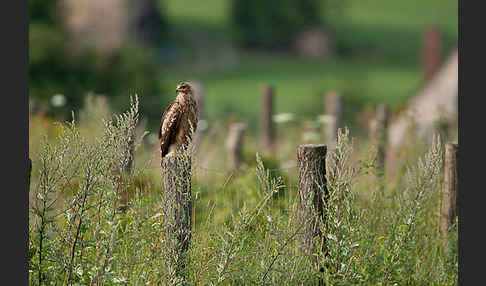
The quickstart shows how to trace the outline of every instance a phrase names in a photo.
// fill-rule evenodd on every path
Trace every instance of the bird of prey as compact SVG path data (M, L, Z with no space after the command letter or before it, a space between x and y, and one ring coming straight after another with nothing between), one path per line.
M176 91L177 95L175 99L164 112L162 118L158 136L160 141L161 154L162 158L176 151L178 151L192 139L192 133L196 131L198 119L198 108L195 99L193 95L193 91L190 84L186 82L182 82L177 85Z

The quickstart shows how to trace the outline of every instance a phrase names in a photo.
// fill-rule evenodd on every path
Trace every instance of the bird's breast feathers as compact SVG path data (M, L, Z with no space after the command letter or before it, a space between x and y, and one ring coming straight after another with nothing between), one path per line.
M159 138L161 139L165 135L170 132L173 127L175 127L176 123L180 116L180 112L181 112L179 104L177 102L173 102L167 109L164 113L163 117L162 118L162 123L161 127L159 131Z
M196 102L191 98L182 101L176 100L170 105L164 113L161 126L159 132L159 137L161 141L161 146L162 156L163 156L176 147L187 143L187 140L192 138L192 133L196 131L198 118L198 110Z

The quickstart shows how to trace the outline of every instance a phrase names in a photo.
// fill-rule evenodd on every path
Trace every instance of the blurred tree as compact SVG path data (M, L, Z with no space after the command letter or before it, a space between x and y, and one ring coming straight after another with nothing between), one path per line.
M53 95L58 94L64 95L67 103L62 107L49 108L48 115L55 116L69 114L68 111L81 108L84 96L89 92L108 95L115 111L128 106L129 102L128 97L137 93L141 98L141 112L149 118L149 122L155 125L160 119L161 104L165 103L163 97L164 89L161 84L162 78L155 51L156 44L162 37L155 36L151 38L151 46L145 41L141 44L126 41L108 52L100 52L92 47L84 47L74 52L71 45L69 33L65 26L60 14L61 0L29 0L30 19L29 30L29 81L30 97L47 104ZM157 30L160 36L164 30L165 20L156 21L161 28ZM144 35L144 40L149 38ZM153 14L149 14L152 19Z
M290 43L294 40L298 33L307 27L322 24L322 19L320 18L322 1L314 0L268 0L264 1L256 0L233 0L231 8L231 19L236 30L237 36L244 47L249 48L288 48Z

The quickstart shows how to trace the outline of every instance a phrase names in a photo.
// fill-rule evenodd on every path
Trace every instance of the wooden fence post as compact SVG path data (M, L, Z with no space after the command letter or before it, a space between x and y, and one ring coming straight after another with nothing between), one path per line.
M126 185L125 177L129 177L132 173L133 164L134 156L135 130L130 130L132 131L128 131L126 135L128 138L127 150L124 150L125 154L125 158L124 163L121 167L121 174L118 169L114 172L118 175L117 182L121 185L119 201L120 204L118 210L122 211L124 212L128 210L129 206L129 191L127 183Z
M134 147L135 134L135 130L133 130L129 133L131 134L127 134L128 138L128 142L126 158L126 162L123 167L123 171L128 174L130 174L132 170L133 165Z
M263 148L264 152L273 155L275 154L274 145L274 136L275 132L274 127L272 116L273 116L273 101L275 89L272 85L266 84L262 87L262 98L261 121L261 135Z
M230 127L228 137L226 142L226 146L228 154L228 167L234 170L238 170L241 164L242 160L242 156L241 151L242 153L243 136L246 128L245 124L241 123L233 123Z
M307 121L302 123L301 137L300 140L302 144L310 144L314 142L312 141L319 141L320 137L318 133L317 134L314 132L313 123Z
M341 124L342 114L342 105L341 96L336 92L332 91L324 94L324 109L325 121L323 125L323 129L324 141L329 149L334 149L337 143L337 131Z
M441 63L441 59L442 39L440 31L437 27L431 26L425 29L422 35L422 59L423 77L424 81L429 81L435 73L439 68Z
M191 155L187 152L177 152L163 158L161 163L163 180L164 193L163 208L166 226L167 243L166 247L169 252L178 273L184 269L190 242L191 238L191 223L192 209L191 186Z
M326 167L325 162L327 150L327 146L323 144L303 144L298 147L297 154L297 160L299 172L298 176L299 188L299 197L300 211L299 215L301 223L305 223L304 230L301 240L304 252L311 255L316 251L318 251L317 247L314 243L316 239L320 240L324 239L320 230L319 225L324 216L324 209L323 199L327 199L328 194L326 176ZM314 262L315 267L318 267L320 258L316 256Z
M205 94L205 90L204 85L198 82L193 82L192 85L196 102L198 109L198 122L204 119L205 117L204 104ZM196 153L198 153L200 144L202 137L202 132L201 128L197 128L194 135L193 143L195 150Z
M440 217L440 229L443 236L447 235L455 219L457 213L456 210L457 188L457 157L458 145L454 143L445 143L445 155L444 178L444 182L442 192L441 208Z
M377 165L380 171L384 171L386 159L387 140L388 136L387 137L388 126L390 111L388 105L384 104L380 104L377 108L376 114L375 118L371 121L370 125L370 137L372 141L377 147Z
M31 179L32 165L32 161L30 157L28 157L28 192L30 192L30 185Z

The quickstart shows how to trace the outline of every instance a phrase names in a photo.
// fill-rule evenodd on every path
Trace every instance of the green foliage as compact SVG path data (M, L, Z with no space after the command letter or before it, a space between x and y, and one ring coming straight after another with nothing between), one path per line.
M62 131L59 136L57 144L45 142L38 158L39 174L38 184L33 188L33 199L31 203L31 216L30 281L36 285L56 283L70 284L74 282L86 284L90 281L100 281L112 278L114 253L117 246L116 237L120 230L122 218L118 212L119 200L126 183L131 175L123 172L131 159L130 148L133 140L131 136L138 121L138 97L131 105L131 109L124 114L104 122L104 133L93 142L82 137L74 121L62 126ZM63 202L61 207L56 210L56 205L59 201Z
M269 53L264 54L246 53L240 55L238 64L231 68L209 72L202 72L177 65L172 67L166 77L172 82L176 82L181 78L189 78L202 82L206 87L206 114L209 119L218 120L234 115L245 119L248 124L248 132L257 131L261 86L264 82L275 84L276 92L275 113L294 112L298 117L311 114L313 117L322 111L322 104L315 104L324 91L332 89L341 92L346 105L353 104L352 108L344 110L344 119L354 135L356 130L350 125L355 116L347 116L357 107L372 104L385 103L394 105L404 103L422 84L422 77L420 65L420 52L422 32L429 24L436 24L443 33L444 44L441 55L445 58L457 42L458 16L457 1L430 0L425 2L420 0L398 1L375 0L361 1L326 0L318 12L333 32L336 54L335 60L321 61L307 61L290 58L281 54ZM228 8L235 5L235 1L217 0L172 0L165 1L169 17L182 26L192 22L203 30L209 27L219 31L224 29L229 39L241 32L229 29L233 16L228 17ZM259 3L262 7L273 1L264 0ZM204 48L204 40L196 44ZM270 9L279 9L280 3Z
M149 119L150 125L154 126L159 123L161 114L161 108L170 98L165 98L166 90L161 83L162 76L158 66L156 57L153 51L143 49L129 45L125 45L105 58L100 58L87 54L78 60L80 70L82 70L82 63L89 61L89 67L95 69L90 72L82 73L87 76L84 86L93 86L91 92L108 95L112 103L115 110L123 110L126 106L127 98L132 94L137 94L144 95L144 100L141 104L141 112ZM91 81L94 85L89 85Z
M74 52L69 37L62 23L59 8L60 1L56 0L44 1L35 0L29 2L30 15L29 36L29 81L30 97L47 104L50 98L57 93L66 96L66 106L49 109L49 115L65 115L72 110L82 107L84 96L90 92L107 95L113 101L115 110L122 110L130 94L143 94L145 99L141 107L144 112L152 121L153 126L160 116L161 96L163 101L164 88L160 83L162 76L155 51L152 47L126 43L111 51L103 53L95 51L91 48L78 48Z
M139 119L138 100L134 100L127 112L105 120L100 131L88 138L81 132L94 126L107 113L104 108L83 111L81 121L61 125L57 139L43 142L37 154L32 154L34 171L30 195L29 244L29 285L101 284L106 285L181 285L187 282L193 285L312 285L321 279L332 285L457 285L457 222L450 235L444 238L438 234L437 214L442 178L442 143L437 137L418 161L411 164L396 187L383 189L376 181L377 173L373 156L359 157L360 162L356 162L356 151L347 129L339 133L336 149L328 152L326 163L326 177L329 194L324 200L325 212L319 227L324 235L323 240L316 240L317 250L309 255L302 251L301 237L306 221L300 219L298 190L291 178L285 178L268 170L280 164L258 157L248 172L227 174L214 181L201 178L196 167L193 176L193 214L192 237L184 271L177 272L177 240L168 234L169 219L164 215L167 197L155 181L160 181L160 169L156 170L156 180L152 179L149 171L135 163L131 172L124 172L132 153L130 149L133 131ZM137 153L142 138L137 136L133 147ZM372 195L364 205L360 196L367 193ZM122 199L128 199L128 204L122 204ZM285 197L278 194L290 191ZM315 256L319 267L314 267Z
M275 85L276 91L274 106L274 113L294 113L296 118L299 123L304 119L313 119L323 112L322 97L325 91L334 90L339 92L343 97L343 104L348 107L343 110L344 122L353 132L356 113L366 104L386 103L392 105L404 102L410 97L420 84L420 68L412 66L397 66L393 64L369 63L358 60L349 60L329 61L325 63L314 61L306 62L288 58L254 57L243 57L239 66L229 70L194 75L188 70L183 73L174 72L167 76L174 83L180 78L195 78L206 86L205 112L210 122L233 116L244 119L248 126L248 133L258 134L261 88L262 84L269 83ZM300 103L295 104L296 100ZM231 96L228 95L231 90Z
M260 48L284 47L292 41L298 32L307 26L312 25L320 24L320 2L315 0L271 0L267 1L249 0L233 0L231 10L231 19L239 36L241 42L245 47Z
M29 16L32 21L40 21L44 22L49 25L58 24L60 19L58 12L58 6L60 2L57 0L30 0L29 3Z

